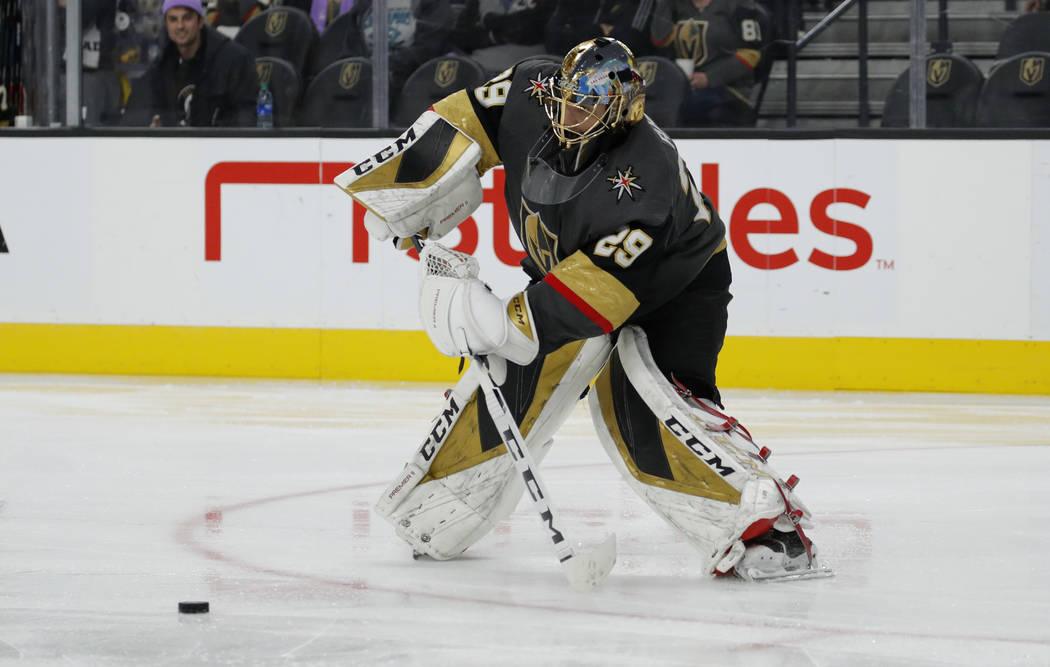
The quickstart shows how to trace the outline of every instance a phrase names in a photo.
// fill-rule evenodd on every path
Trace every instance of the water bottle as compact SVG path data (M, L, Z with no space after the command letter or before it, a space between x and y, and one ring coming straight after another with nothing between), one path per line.
M274 103L273 96L266 82L261 82L257 97L257 127L262 128L273 128L274 122L273 112L274 110Z

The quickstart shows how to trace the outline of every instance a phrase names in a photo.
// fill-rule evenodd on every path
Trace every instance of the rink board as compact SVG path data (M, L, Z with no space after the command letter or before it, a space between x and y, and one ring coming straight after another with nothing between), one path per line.
M5 202L0 217L6 252L0 252L0 363L2 371L205 375L446 381L455 377L457 363L434 353L416 322L416 260L366 237L360 208L330 183L335 174L385 145L385 139L56 138L0 137ZM1025 140L733 140L677 140L695 182L714 200L727 225L734 276L729 335L718 372L724 386L1050 393L1050 142ZM503 172L497 168L484 177L486 202L447 242L480 257L484 279L505 296L521 288L520 246L511 236L501 193ZM659 186L635 170L642 197Z

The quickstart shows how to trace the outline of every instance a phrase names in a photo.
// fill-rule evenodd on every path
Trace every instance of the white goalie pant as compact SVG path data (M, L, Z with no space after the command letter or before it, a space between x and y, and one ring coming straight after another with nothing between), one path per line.
M644 331L634 326L624 327L606 368L601 372L589 397L589 408L601 443L632 489L658 514L681 533L701 552L703 573L727 573L739 562L745 551L744 542L773 528L791 532L798 521L806 522L809 513L792 491L796 478L784 482L765 461L769 451L755 444L745 429L711 405L700 404L681 395L655 365Z
M394 525L396 534L408 543L414 551L442 561L454 558L489 532L493 527L512 513L525 490L511 457L502 443L497 449L500 453L463 469L453 465L448 473L432 470L443 447L452 450L467 436L479 441L479 413L484 403L479 387L483 371L472 364L448 395L442 412L434 421L429 435L403 470L384 492L376 506L376 512ZM553 434L568 416L591 381L608 358L611 348L608 337L602 336L568 345L549 355L542 362L541 380L532 398L532 407L520 425L526 445L538 463L551 448Z

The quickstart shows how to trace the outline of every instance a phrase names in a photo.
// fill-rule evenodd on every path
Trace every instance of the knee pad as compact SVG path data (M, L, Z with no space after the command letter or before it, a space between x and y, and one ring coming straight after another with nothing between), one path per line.
M514 510L525 488L503 443L490 446L485 442L486 422L491 426L479 386L482 371L471 366L448 395L441 414L433 421L427 438L380 498L375 510L394 525L396 534L410 544L414 551L442 560L453 558L481 538ZM502 387L509 403L519 405L519 425L527 447L539 463L551 447L553 433L564 422L612 349L607 336L571 343L537 361L538 367L508 367L508 380ZM523 392L517 388L521 383L529 386ZM531 378L530 382L521 382L523 377Z
M588 403L602 445L630 486L655 511L700 550L705 574L729 572L745 553L744 542L775 528L790 531L810 514L793 493L795 476L784 482L766 461L770 451L755 444L745 428L707 402L692 400L668 381L653 360L644 331L634 326L624 328L608 363L595 382Z

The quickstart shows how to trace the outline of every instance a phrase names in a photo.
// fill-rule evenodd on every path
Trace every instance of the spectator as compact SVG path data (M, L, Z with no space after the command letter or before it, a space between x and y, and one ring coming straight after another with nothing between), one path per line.
M338 16L351 8L354 0L206 0L206 21L231 38L235 37L240 26L259 13L273 7L281 6L294 8L309 13L320 34Z
M683 60L690 78L691 92L684 109L685 122L689 125L729 126L753 123L753 113L747 100L754 81L753 71L761 60L763 47L768 39L769 26L764 14L749 0L657 0L652 21L651 36L654 43L664 55L677 60Z
M255 122L255 101L258 88L258 81L253 58L246 49L205 24L201 0L164 0L162 14L170 41L142 78L135 81L124 120L125 125L176 126L253 126Z
M452 19L449 0L387 0L388 45L389 53L388 61L391 99L395 97L411 74L425 62L446 52ZM353 26L347 34L345 56L371 57L374 40L373 29L372 0L356 0L350 12Z
M655 0L626 1L616 0L559 0L546 29L546 45L548 53L565 53L579 42L596 37L604 36L613 38L627 45L636 57L653 54L654 49L649 36L649 25Z
M353 5L354 0L209 0L205 3L207 23L229 37L234 38L242 25L258 14L270 8L279 6L299 9L309 14L315 25L319 34L341 14L347 12Z
M354 4L354 0L312 0L312 4L309 12L314 21L319 33L323 33L327 26L331 24L338 16L349 11Z
M205 5L206 13L206 23L228 37L234 38L244 22L257 11L257 4L252 0L207 0Z
M118 121L122 93L120 79L114 68L116 4L113 0L82 0L80 8L81 14L81 48L82 119L86 125L112 124ZM65 107L65 87L64 80L58 92L59 106ZM63 12L58 35L65 35L65 15ZM65 8L67 4L66 0L58 0L58 7Z
M530 56L544 53L543 32L554 5L554 0L467 0L458 16L450 38L453 46L469 54L490 73L497 73Z
M1024 10L1027 13L1031 13L1041 11L1046 11L1050 10L1050 1L1046 0L1026 0Z

